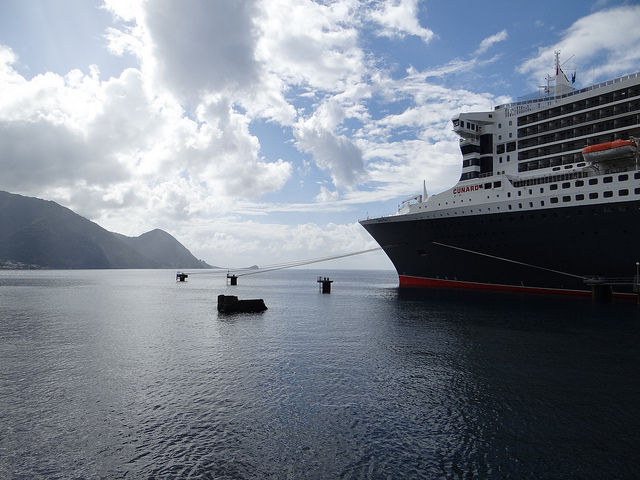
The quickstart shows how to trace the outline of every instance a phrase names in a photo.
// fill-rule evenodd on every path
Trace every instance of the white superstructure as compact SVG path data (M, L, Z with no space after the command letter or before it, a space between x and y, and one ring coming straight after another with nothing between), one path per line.
M460 181L450 189L432 196L418 195L403 203L396 216L410 215L419 218L433 218L540 209L640 199L637 140L640 136L640 73L629 75L575 91L559 64L559 55L556 51L556 70L541 95L534 99L497 106L493 111L462 113L452 119L454 130L460 137L463 166ZM626 140L624 154L600 155L583 155L583 150L591 146L605 144L615 140Z

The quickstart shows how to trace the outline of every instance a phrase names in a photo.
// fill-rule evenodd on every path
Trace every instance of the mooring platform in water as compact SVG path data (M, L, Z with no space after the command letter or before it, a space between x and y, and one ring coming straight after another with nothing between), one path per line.
M262 299L251 299L239 300L237 296L218 295L218 302L217 311L223 313L242 313L261 312L268 309Z

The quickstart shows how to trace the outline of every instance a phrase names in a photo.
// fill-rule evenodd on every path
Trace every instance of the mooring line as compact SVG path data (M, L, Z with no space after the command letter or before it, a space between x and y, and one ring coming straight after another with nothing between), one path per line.
M334 256L324 257L314 259L283 263L279 265L275 264L269 268L262 269L238 274L235 276L244 276L267 272L300 266L323 262L331 260L353 256L371 252L381 250L381 247L378 247L361 251L338 255Z
M466 252L499 260L503 261L517 264L529 267L543 270L555 273L585 280L589 278L581 275L577 275L552 269L531 264L493 255L459 247L438 242L432 241L433 244Z
M220 267L213 269L195 272L184 272L190 275L203 274L208 274L213 275L218 274L222 275L227 274L230 272L244 272L235 274L237 277L262 273L283 269L323 262L331 260L353 256L367 253L383 249L380 247L370 249L332 256L315 258L313 259L300 260L277 264L270 264L263 268L254 269L248 268L228 268Z

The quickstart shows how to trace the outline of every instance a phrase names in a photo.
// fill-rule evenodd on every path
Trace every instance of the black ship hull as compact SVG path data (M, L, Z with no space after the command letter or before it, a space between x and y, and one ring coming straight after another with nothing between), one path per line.
M414 214L361 221L364 227L381 246L395 266L401 287L430 287L465 288L590 295L593 282L605 282L612 285L613 292L622 295L631 294L640 254L640 201L623 202L515 212L427 219L418 219Z

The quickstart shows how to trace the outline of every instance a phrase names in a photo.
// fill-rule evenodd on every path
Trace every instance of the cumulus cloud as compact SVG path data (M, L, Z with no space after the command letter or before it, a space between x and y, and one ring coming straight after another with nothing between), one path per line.
M354 186L361 181L364 174L364 166L359 148L349 139L343 135L337 135L325 129L303 124L295 132L299 147L303 151L311 153L319 167L329 171L334 184L340 188L348 188Z
M326 186L322 185L320 187L320 193L315 197L315 201L322 203L335 202L339 197L339 193L336 191L330 191Z
M119 29L111 28L108 33L109 46L114 53L130 52L139 56L144 73L159 84L167 87L171 92L191 101L202 93L232 90L252 90L259 78L259 65L254 58L256 38L253 22L255 1L227 1L205 2L198 0L187 0L180 2L160 0L152 2L138 3L137 9L124 2L107 2L106 7L119 17L132 23Z
M418 10L418 0L385 0L380 8L372 11L370 14L371 19L379 24L382 28L379 34L392 38L397 37L401 38L407 35L419 36L426 44L434 37L434 33L429 29L421 27L417 16Z
M580 66L578 82L589 83L606 78L632 72L640 59L640 30L636 27L640 21L640 5L629 5L600 11L579 19L564 32L559 42L539 48L537 55L522 63L518 68L519 73L531 74L531 83L537 85L543 77L553 69L553 51L560 50L567 58L574 54ZM597 58L598 64L593 63Z
M310 153L319 167L329 172L335 186L339 188L349 188L353 187L363 180L365 172L361 151L351 140L344 135L336 134L335 130L345 117L346 113L342 105L337 100L331 100L323 103L310 118L299 121L294 130L297 146L301 151Z
M367 71L362 50L357 43L357 30L348 20L353 11L348 2L335 2L325 5L308 0L276 0L248 2L225 1L209 2L190 0L187 4L163 1L141 4L144 8L132 11L128 5L112 2L107 5L119 18L135 22L109 32L110 45L113 52L132 51L140 58L142 72L152 90L161 85L193 105L199 118L207 110L206 123L217 135L218 152L216 165L203 166L202 175L215 170L234 171L235 175L221 175L227 181L223 184L261 193L263 189L248 180L261 179L278 189L290 175L290 165L282 160L271 163L256 163L252 172L240 170L238 162L228 161L229 142L233 142L239 156L257 157L260 147L248 133L251 119L266 118L287 125L299 125L295 108L284 96L292 85L342 95L362 82L362 74ZM319 166L330 171L337 185L351 187L363 173L357 149L347 137L335 133L335 124L328 128L298 129L297 144L302 151L310 153ZM214 103L224 108L213 108L211 97L218 99Z
M201 197L216 199L209 205L218 205L226 198L258 198L264 194L281 188L291 175L291 164L280 159L270 162L260 157L258 140L248 130L249 119L223 96L209 96L203 99L195 118L188 117L181 106L172 96L155 94L148 88L142 71L128 68L118 77L102 81L96 68L91 68L89 74L73 71L63 77L49 72L26 80L11 68L15 58L7 48L2 48L3 95L0 99L0 164L6 173L0 178L0 188L13 191L64 200L90 217L99 215L100 198L104 209L139 197L127 191L145 192L150 199L159 186L174 185L173 190L199 192ZM114 198L113 191L120 191L119 199Z
M250 90L255 87L259 74L259 66L254 58L256 38L252 21L255 1L226 1L206 2L191 0L176 2L169 0L159 0L146 4L145 23L148 29L153 47L152 53L157 65L157 76L167 83L173 92L178 92L187 98L194 93L229 90Z
M337 92L343 91L350 83L359 81L366 68L363 51L358 44L358 31L353 22L353 8L346 1L338 1L325 4L307 0L264 0L260 5L260 15L255 22L261 33L256 50L256 58L263 62L267 70L274 73L289 84L304 86L322 91Z

